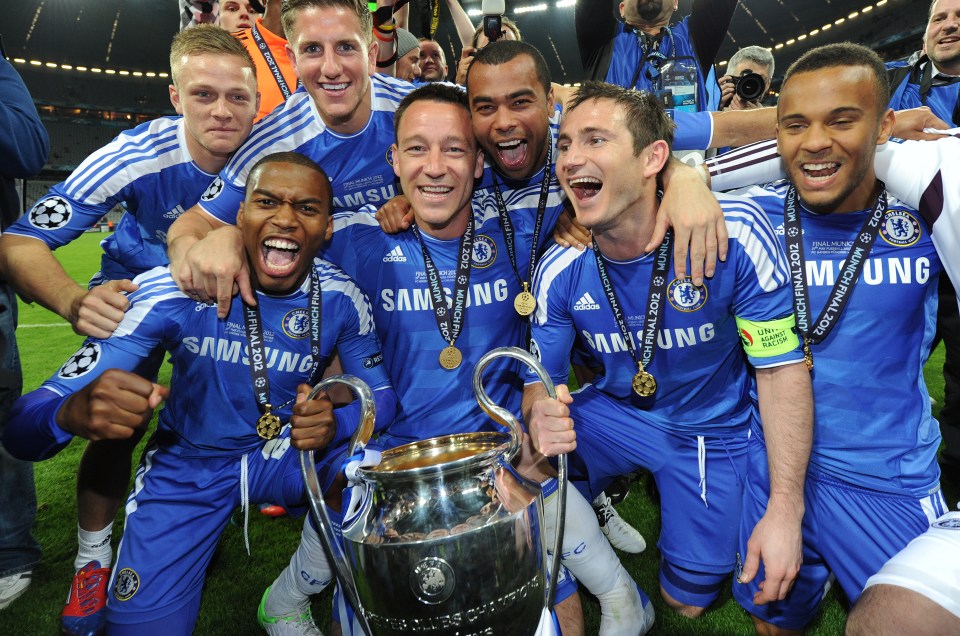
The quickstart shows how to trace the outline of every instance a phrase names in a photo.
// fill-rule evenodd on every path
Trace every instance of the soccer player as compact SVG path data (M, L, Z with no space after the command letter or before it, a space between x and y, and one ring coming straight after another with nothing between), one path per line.
M560 128L558 176L574 207L578 221L592 231L594 250L552 247L541 260L535 279L534 347L558 387L559 399L549 399L540 384L526 385L523 410L534 446L546 456L569 452L573 477L591 495L609 479L642 467L652 472L662 495L660 592L671 607L689 617L699 616L716 597L725 578L734 569L742 485L751 426L771 442L771 490L766 513L753 530L749 559L766 563L764 594L772 600L785 596L798 567L804 472L812 433L809 375L803 365L789 298L787 261L765 216L748 200L720 197L730 238L726 261L700 286L669 273L670 234L653 253L645 252L657 215L657 177L669 157L673 126L653 97L606 84L588 83L568 105ZM574 341L604 373L571 397L565 387ZM759 409L752 398L748 359L754 370Z
M393 47L373 38L373 22L366 4L355 0L289 0L282 5L281 19L288 42L287 51L302 85L284 105L256 124L247 142L226 165L197 204L180 217L169 232L169 254L174 277L184 289L219 302L221 316L226 315L235 284L248 302L255 302L243 274L239 235L235 232L219 232L206 242L196 244L211 231L234 223L244 181L253 164L268 153L280 151L297 151L322 164L330 177L334 192L333 209L355 209L365 204L384 202L396 193L387 154L393 139L393 114L401 98L414 87L410 83L374 74L378 54ZM226 249L218 249L213 245L219 238L228 244Z
M256 77L252 60L240 44L226 32L209 24L176 34L171 45L171 102L181 117L164 117L136 126L87 158L64 182L58 184L0 238L0 271L24 298L38 302L70 322L78 333L106 339L122 318L129 301L123 293L135 290L129 279L166 262L166 233L175 218L198 201L212 176L218 172L250 132L257 105ZM111 527L127 487L131 470L130 455L139 438L139 432L128 440L110 443L91 442L85 450L77 476L78 535L79 551L74 565L77 571L61 621L64 632L82 634L102 620L107 578L112 559ZM118 204L126 209L114 233L104 239L101 269L86 289L71 280L51 251L77 238ZM148 377L154 377L163 359L160 352L140 370ZM96 601L79 603L78 593Z
M789 181L747 191L770 217L789 255L797 323L811 371L815 403L815 435L807 478L803 526L803 565L789 597L771 604L749 575L755 567L747 557L741 584L734 587L734 598L753 615L760 633L799 633L815 615L826 588L834 578L851 602L856 602L868 578L947 509L940 488L936 453L941 440L922 375L932 341L937 307L937 284L942 268L926 217L886 192L873 167L877 144L887 141L893 125L886 71L878 56L867 48L847 43L815 48L796 61L786 74L778 106L778 146ZM744 498L744 529L762 513L766 495L766 452L772 452L771 442L755 436L750 450L754 457ZM896 343L876 341L896 334ZM741 551L748 538L741 532Z
M960 628L960 539L960 512L948 512L868 579L863 593L849 617L847 629L851 636L872 635L883 636L908 633L937 634L956 633ZM946 270L955 284L960 283L960 175L957 170L960 153L960 129L952 129L947 137L933 143L909 141L902 144L887 143L878 149L875 165L878 176L896 196L919 212L931 226L931 237Z
M94 439L127 439L145 426L161 399L168 399L128 500L124 535L107 607L108 632L114 634L190 633L196 619L205 572L221 532L236 507L269 499L291 508L306 503L295 449L318 451L323 487L329 488L338 457L358 422L357 402L333 411L329 399L304 400L336 348L345 371L357 375L375 391L378 429L392 418L396 399L385 373L368 299L340 269L313 256L330 234L331 188L318 165L296 153L279 153L262 158L250 171L245 199L238 214L251 285L259 302L255 305L236 303L226 321L218 318L214 306L190 299L176 288L168 268L156 268L137 277L138 290L130 293L130 309L113 335L106 339L90 338L45 385L19 400L3 441L12 454L37 461L57 453L76 435ZM158 346L169 352L174 369L169 391L134 373Z
M359 286L374 300L374 314L384 347L386 365L399 394L404 396L396 418L379 440L385 448L441 435L493 429L491 421L479 408L472 392L472 369L481 356L498 346L524 346L528 321L518 311L516 302L526 264L512 259L500 222L495 195L485 192L473 193L473 181L480 176L484 164L471 131L465 94L452 87L432 83L410 94L397 110L397 140L392 152L394 168L415 212L415 226L392 236L381 231L371 208L335 216L335 237L324 254L357 278ZM599 531L586 501L576 493L568 494L563 563L601 602L601 634L634 634L644 617L635 585ZM484 385L493 400L514 413L520 413L521 379L518 364L493 364L486 374ZM294 577L311 559L307 545L301 547L302 558L274 583L298 582L300 599L289 584L282 596L271 591L263 607L268 616L274 606L290 615L310 591ZM582 629L575 597L557 607L564 629ZM531 241L529 229L516 229L516 247ZM309 579L323 580L323 574L308 568ZM556 597L561 601L573 592L569 586ZM461 311L455 299L462 298L466 308Z
M960 633L960 512L955 511L947 513L932 523L926 532L914 539L867 581L866 588L848 617L846 632L847 636L901 636L905 634L928 636Z

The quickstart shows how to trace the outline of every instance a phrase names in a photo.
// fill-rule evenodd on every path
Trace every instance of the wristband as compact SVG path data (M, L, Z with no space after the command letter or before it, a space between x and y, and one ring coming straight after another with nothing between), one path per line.
M374 29L373 33L376 38L382 42L390 43L391 42L395 42L396 38L394 33L387 36L381 35L379 29Z
M385 68L390 66L394 64L398 59L398 55L396 50L391 57L385 60L378 60L375 65L379 68Z

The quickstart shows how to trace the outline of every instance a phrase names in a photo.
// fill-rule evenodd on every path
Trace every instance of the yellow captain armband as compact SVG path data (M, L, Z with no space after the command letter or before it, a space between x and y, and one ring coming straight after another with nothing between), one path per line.
M799 345L799 339L797 334L795 316L792 314L783 318L770 321L758 322L736 317L736 322L744 349L748 356L759 358L767 358L786 354L796 349Z

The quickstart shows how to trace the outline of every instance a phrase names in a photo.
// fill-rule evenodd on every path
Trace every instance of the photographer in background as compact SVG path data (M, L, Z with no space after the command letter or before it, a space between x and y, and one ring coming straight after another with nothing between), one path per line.
M721 89L719 110L745 110L763 107L761 103L769 91L775 65L773 55L768 49L757 46L749 46L739 50L730 58L725 75L719 78L718 83Z

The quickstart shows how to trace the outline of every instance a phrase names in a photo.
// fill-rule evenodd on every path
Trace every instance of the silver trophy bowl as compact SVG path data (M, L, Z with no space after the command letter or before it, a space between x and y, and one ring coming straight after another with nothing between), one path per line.
M500 348L486 354L477 364L472 384L480 406L509 432L483 432L446 435L384 451L379 465L358 470L364 491L359 508L344 519L338 535L327 514L317 482L312 453L300 452L312 512L341 587L357 615L359 624L369 635L444 634L533 635L552 609L559 559L549 559L540 485L521 476L511 464L522 445L523 431L514 414L491 402L482 385L482 372L491 361L501 357L515 358L535 369L552 397L556 395L552 382L535 358L519 348ZM351 442L351 454L364 446L373 428L373 399L368 387L354 377L334 376L318 384L311 396L338 382L348 385L361 399L361 423ZM565 458L560 457L558 532L550 551L557 556L562 540L566 469Z

